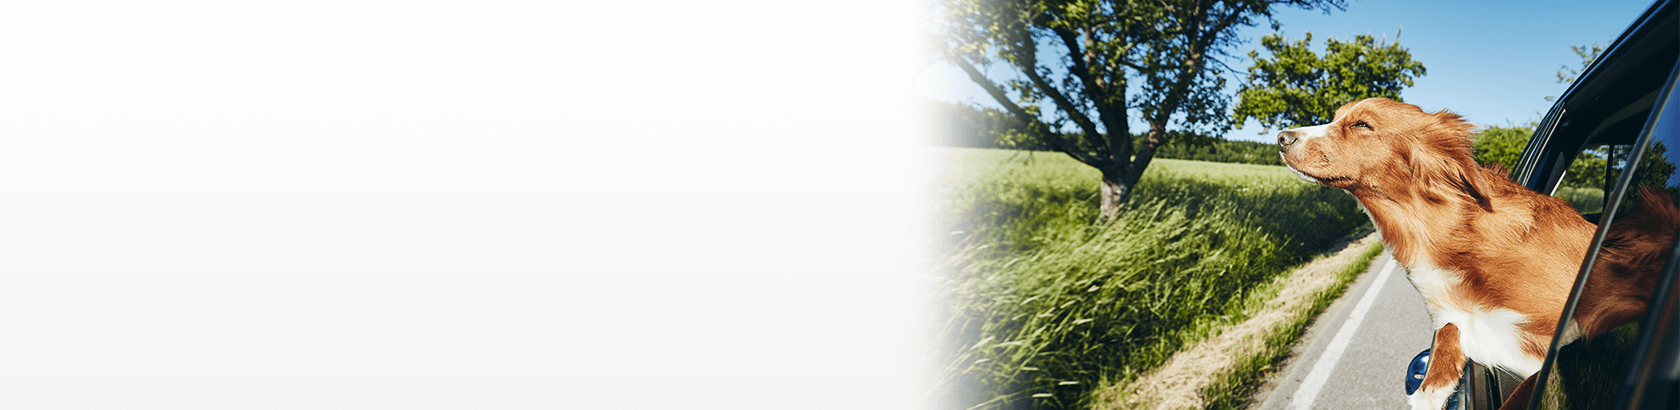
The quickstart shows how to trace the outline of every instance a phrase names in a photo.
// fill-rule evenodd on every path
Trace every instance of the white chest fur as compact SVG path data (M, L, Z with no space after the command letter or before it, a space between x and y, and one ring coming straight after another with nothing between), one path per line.
M1542 358L1532 357L1523 352L1520 342L1522 331L1519 326L1529 320L1525 315L1509 309L1483 305L1455 288L1463 280L1460 273L1427 266L1418 266L1417 269L1408 269L1408 278L1423 297L1436 329L1451 323L1459 329L1459 343L1464 354L1471 359L1484 365L1501 367L1526 377L1537 372L1542 364Z

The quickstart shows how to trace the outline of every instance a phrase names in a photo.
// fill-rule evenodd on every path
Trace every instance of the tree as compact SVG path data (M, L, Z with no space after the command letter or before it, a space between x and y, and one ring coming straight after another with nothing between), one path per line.
M1473 156L1478 163L1485 166L1498 164L1508 171L1513 169L1534 130L1535 122L1522 125L1502 126L1492 126L1481 130L1472 136ZM1603 146L1581 151L1571 163L1560 185L1573 188L1604 188L1606 162L1610 155L1609 150Z
M1573 68L1567 65L1560 66L1560 70L1556 72L1557 83L1566 84L1573 83L1586 68L1601 54L1604 49L1603 45L1595 43L1589 47L1570 45L1572 52L1576 54L1581 60L1580 68ZM1546 95L1542 97L1547 101L1552 101L1556 97L1551 95Z
M1518 126L1493 126L1483 129L1472 136L1473 156L1477 163L1485 166L1495 164L1499 164L1507 170L1513 169L1533 131L1533 124Z
M1238 29L1271 19L1276 6L1329 10L1344 8L1345 0L1216 1L1212 0L1163 0L1143 2L1108 0L938 0L943 15L938 28L942 59L956 66L1027 127L1017 137L1050 147L1100 171L1101 218L1111 221L1118 215L1159 147L1171 140L1170 126L1182 132L1218 135L1228 128L1226 112L1229 97L1221 93L1226 66L1220 60L1239 42ZM1147 128L1134 137L1133 114ZM988 77L995 70L1009 71L1011 79ZM1144 140L1135 150L1132 139Z
M1248 70L1247 82L1239 87L1239 102L1233 113L1233 121L1239 129L1247 118L1255 118L1264 128L1261 135L1275 128L1283 129L1327 123L1333 120L1334 110L1343 104L1365 98L1382 97L1401 102L1400 90L1413 85L1413 78L1426 75L1426 68L1420 63L1412 60L1409 51L1398 43L1398 34L1394 43L1379 42L1370 35L1359 35L1347 42L1327 38L1324 56L1316 55L1311 48L1312 35L1309 31L1302 40L1290 42L1280 34L1267 35L1261 39L1262 46L1271 54L1271 59L1260 58L1257 49L1248 55L1255 62Z

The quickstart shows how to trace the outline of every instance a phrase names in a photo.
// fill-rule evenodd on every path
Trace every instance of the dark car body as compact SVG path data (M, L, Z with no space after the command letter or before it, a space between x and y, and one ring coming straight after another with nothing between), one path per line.
M1572 318L1583 288L1596 278L1589 275L1609 226L1630 212L1645 187L1656 187L1680 204L1680 95L1675 89L1680 49L1680 0L1657 0L1572 84L1540 122L1513 171L1512 178L1532 190L1569 199L1586 219L1599 225L1561 318ZM1676 272L1680 262L1671 258L1661 273L1643 318L1592 338L1562 345L1555 334L1528 406L1534 409L1680 409L1680 281ZM1459 390L1459 401L1468 409L1498 409L1522 378L1471 363Z

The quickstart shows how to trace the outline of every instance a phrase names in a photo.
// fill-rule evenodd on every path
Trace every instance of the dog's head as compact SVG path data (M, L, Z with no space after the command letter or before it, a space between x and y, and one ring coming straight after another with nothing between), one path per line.
M1356 195L1365 192L1392 198L1409 197L1437 202L1446 200L1442 187L1466 195L1484 208L1489 207L1488 186L1473 158L1469 131L1471 126L1455 114L1442 111L1430 114L1413 105L1380 98L1372 98L1345 104L1337 109L1333 120L1328 124L1285 130L1278 134L1278 148L1285 164L1304 179L1317 184L1344 189Z

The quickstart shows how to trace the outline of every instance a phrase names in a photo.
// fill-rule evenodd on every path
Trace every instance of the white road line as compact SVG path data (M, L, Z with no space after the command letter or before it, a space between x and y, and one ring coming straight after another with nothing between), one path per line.
M1294 394L1290 409L1301 410L1310 409L1349 343L1396 265L1395 261L1390 257L1373 283L1366 291L1344 323L1332 339Z

